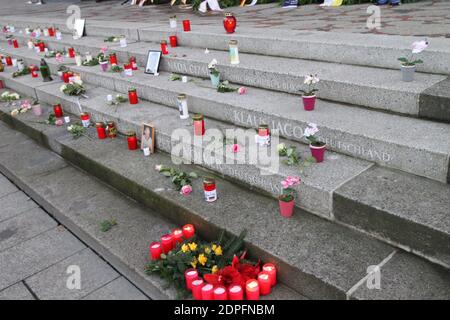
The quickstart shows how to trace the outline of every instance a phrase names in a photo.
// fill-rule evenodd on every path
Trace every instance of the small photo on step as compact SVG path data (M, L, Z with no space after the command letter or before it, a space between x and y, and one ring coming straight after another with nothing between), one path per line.
M147 156L155 152L155 128L153 125L144 123L142 126L141 141L141 148L143 151L145 156Z

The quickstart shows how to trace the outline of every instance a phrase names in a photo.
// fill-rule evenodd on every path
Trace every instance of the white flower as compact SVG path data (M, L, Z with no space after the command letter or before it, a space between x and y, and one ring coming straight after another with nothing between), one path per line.
M420 53L428 47L428 42L425 40L421 40L423 41L417 41L412 44L412 53L415 54Z
M209 51L207 47L204 52L205 54L209 54Z
M2 99L3 98L7 98L5 97L9 96L9 92L7 91L6 91L5 92L1 94Z
M72 131L73 127L72 125L71 125L67 127L67 129L70 133Z
M65 89L66 91L67 85L63 85L60 87L60 91L63 92L64 92Z
M20 110L21 115L22 114L28 111L28 109L27 108L23 108L21 109Z
M214 59L208 64L208 68L211 69L215 68L217 64L218 63L216 59Z
M316 76L318 75L314 75L312 81L313 84L315 84L319 82L321 80Z
M155 165L155 170L159 172L160 170L161 172L162 166L162 165Z
M19 110L17 109L13 109L10 114L12 115L10 116L15 116L19 114Z
M314 136L319 130L316 124L312 123L309 123L307 128L306 128L304 132L304 136L307 137Z
M304 84L311 85L313 80L313 79L312 75L307 75L306 77L305 75Z
M317 124L313 123L308 123L308 126L314 128L318 129L317 128Z
M81 79L77 78L76 77L73 81L73 83L80 85L84 84L83 83L83 81Z
M16 100L20 99L20 95L16 93L12 93L14 94L11 94L11 97L15 100Z
M277 149L278 153L279 152L285 149L286 147L284 143L280 143L282 144L278 144Z

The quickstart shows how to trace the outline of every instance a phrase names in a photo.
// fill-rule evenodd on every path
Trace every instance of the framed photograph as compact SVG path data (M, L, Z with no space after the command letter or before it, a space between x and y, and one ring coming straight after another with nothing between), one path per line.
M159 66L162 52L160 51L153 50L149 50L147 58L147 61L145 69L145 73L157 75L155 74L158 74Z
M154 153L155 151L155 128L153 125L144 123L142 126L141 139L141 148L144 152L145 153L149 151L150 153ZM148 148L148 151L144 150Z

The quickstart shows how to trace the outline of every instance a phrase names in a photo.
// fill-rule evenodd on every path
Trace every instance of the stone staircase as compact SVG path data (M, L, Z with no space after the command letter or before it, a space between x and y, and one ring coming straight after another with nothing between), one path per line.
M88 21L86 29L87 37L77 40L65 33L62 40L41 38L51 50L73 46L77 51L97 53L106 43L122 63L135 55L140 68L132 77L101 71L99 67L76 67L72 58L64 62L86 82L88 98L79 100L83 110L89 112L93 121L114 120L122 133L139 129L144 121L155 123L158 153L147 158L127 150L123 141L73 140L65 133L34 122L33 116L26 114L13 118L2 108L2 118L17 129L29 135L76 165L134 199L164 214L166 218L178 224L190 221L195 223L203 236L208 239L221 227L236 235L245 227L249 230L248 243L252 253L279 265L281 282L308 298L398 299L403 298L450 298L450 292L450 185L449 163L450 147L450 100L448 86L450 40L434 38L414 83L401 83L396 61L412 42L411 38L321 33L300 33L288 38L282 34L256 35L248 29L230 37L217 28L208 27L208 31L177 32L179 47L169 49L170 54L163 57L158 78L141 72L149 49L159 49L159 41L171 33L167 27L124 24L118 27ZM260 175L262 168L253 164L230 165L203 164L194 168L202 175L214 173L218 178L220 200L208 205L201 198L201 183L194 184L194 194L186 199L167 189L168 181L152 169L155 164L171 164L171 134L176 127L192 130L192 122L179 119L175 97L180 93L186 93L190 112L205 114L206 129L253 128L263 122L280 131L280 142L295 146L304 158L310 153L301 134L309 121L317 123L329 150L325 162L304 168L295 215L291 220L279 217L275 196L279 194L279 182L288 175L298 175L298 169L282 165L276 174ZM0 74L6 86L49 105L61 102L66 113L80 114L77 99L60 93L60 79L47 83L27 76L11 78L12 67ZM319 100L313 112L304 112L297 92L301 87L303 75L310 72L320 74ZM249 86L247 94L217 93L208 80L207 63L215 57L223 77L232 83ZM27 37L17 32L13 35L22 43L19 49L11 48L2 40L3 53L37 64L42 57L26 47ZM117 109L106 104L106 94L127 93L129 87L136 87L141 100L138 105L121 104ZM381 265L382 290L366 289L367 268L372 265ZM239 40L240 63L237 67L228 65L227 44L230 38ZM12 20L0 19L2 24L13 23L17 28L49 25L42 21L32 22L19 17ZM102 42L107 35L127 35L128 47ZM170 73L189 75L189 83L169 80ZM58 65L55 59L46 59L54 75ZM189 145L196 152L207 152L206 145ZM63 23L54 23L61 30L66 31Z

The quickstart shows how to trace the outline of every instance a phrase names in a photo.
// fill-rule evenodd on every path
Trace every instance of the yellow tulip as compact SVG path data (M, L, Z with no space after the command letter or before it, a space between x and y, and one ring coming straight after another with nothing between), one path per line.
M214 251L215 255L219 256L223 254L221 246L218 246Z
M204 254L200 254L198 257L198 262L202 265L204 266L206 263L208 259L207 258Z
M211 252L211 249L208 247L205 247L204 251L207 255L208 254Z
M212 268L211 272L214 274L218 272L218 268L217 265L214 265Z
M191 251L195 251L197 248L197 244L195 243L190 243L188 244Z
M182 252L186 253L187 252L190 250L188 245L184 244L183 244L181 248Z
M197 262L198 264L197 258L196 260L195 256L191 263L191 266L194 268L198 267L197 266Z

